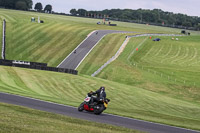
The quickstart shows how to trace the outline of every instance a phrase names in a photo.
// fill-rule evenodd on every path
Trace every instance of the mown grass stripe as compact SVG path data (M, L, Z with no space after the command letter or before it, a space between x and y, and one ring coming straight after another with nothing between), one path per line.
M55 34L49 35L49 38L51 38L50 42L49 40L49 45L44 45L37 50L37 54L34 54L34 52L32 52L34 57L34 55L35 55L37 59L37 56L44 58L46 57L42 56L43 55L49 56L48 52L49 53L51 54L49 55L55 56L54 52L56 49L57 46L58 48L57 43L58 42L65 40L66 37L70 37L71 36L67 36L65 33L61 33L61 35L57 34L59 35L55 36L53 35ZM60 30L64 28L65 27L59 27L61 28L57 29L57 30L59 30L54 32L59 32ZM45 50L48 50L47 53L42 52ZM57 50L56 52L58 52ZM50 57L49 59L51 59ZM40 58L39 59L40 61Z
M1 18L6 20L8 22L17 22L15 21L17 20L12 17L6 14L1 13L3 14L0 13Z
M39 27L37 26L35 26L34 30L32 26L29 30L29 31L26 32L31 34L28 34L25 36L22 35L24 34L22 34L18 37L20 38L16 43L17 48L16 48L15 52L18 53L20 53L30 45L30 43L27 43L26 40L29 42L28 39L33 40L34 36L39 34L43 34L39 31L46 29L44 28L48 28L50 26L48 25L43 25ZM24 33L26 33L25 31ZM22 36L24 37L20 37Z
M52 52L48 52L50 53L40 57L44 59L41 60L42 59L38 59L42 61L45 62L49 62L50 65L53 65L50 63L53 62L58 63L54 65L53 66L57 65L60 61L61 62L61 60L59 61L54 62L56 61L53 60L57 60L58 55L57 57L58 52L58 50L60 54L64 54L64 53L66 50L67 49L71 50L69 51L70 53L72 49L73 51L75 45L71 45L71 47L63 47L65 42L70 43L74 43L78 45L81 40L79 39L78 38L76 42L73 41L73 39L72 40L73 42L70 41L70 39L65 39L68 38L74 38L72 36L68 36L67 34L67 36L63 35L64 36L60 36L57 40L54 40L56 41L51 43L56 46L51 47L53 46L50 46L46 49L48 49ZM84 32L85 33L84 29L82 29L78 28L78 30L73 34L77 34L76 35L82 34L82 32ZM63 42L59 44L59 43L57 44L56 42L60 42L58 41ZM63 60L65 56L62 56L62 60ZM79 31L83 31L81 32ZM66 54L68 54L67 52Z
M192 47L193 48L189 48L189 53L187 54L191 53L192 54L188 55L188 58L183 61L178 64L181 65L182 65L186 63L187 62L189 62L194 59L197 55L197 53L196 48Z
M7 54L9 58L9 59L13 59L14 57L11 55L15 55L15 58L19 59L21 58L19 58L22 51L24 51L29 43L27 43L32 39L30 38L32 37L30 33L29 35L21 38L20 36L18 39L20 41L16 41L18 42L11 44L10 42L8 46L9 46L9 47L7 51ZM37 30L36 29L35 34L37 34ZM28 37L30 40L26 40ZM22 33L21 36L23 35Z
M186 56L187 58L188 48L189 47L184 47L183 50L184 48L184 53L183 51L181 52L182 54L177 58L171 61L172 64L177 64L179 60L181 60L185 58Z
M34 52L42 49L42 47L46 47L45 46L50 44L46 43L47 41L53 39L53 37L55 37L54 33L48 33L51 32L55 27L59 26L60 28L60 25L55 25L51 27L47 27L49 28L45 30L45 33L44 30L42 34L45 34L46 33L45 37L46 35L46 37L42 39L39 39L40 35L37 36L37 35L33 37L33 40L37 40L33 45L29 45L26 49L26 51L23 51L22 55L23 54L29 56L34 56L34 54L32 55L27 54L30 53L34 53ZM45 52L43 51L42 51L43 53ZM47 50L49 49L44 49ZM62 26L61 28L63 28Z

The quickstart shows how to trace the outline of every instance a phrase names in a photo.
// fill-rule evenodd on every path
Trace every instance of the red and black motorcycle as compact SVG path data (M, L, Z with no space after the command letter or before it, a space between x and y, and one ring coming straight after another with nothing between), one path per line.
M97 97L88 94L84 100L84 102L80 104L79 108L78 106L78 111L81 111L86 110L84 111L94 112L94 114L98 115L102 113L107 107L108 106L108 102L111 100L106 98L105 100L101 99L99 99L99 101L92 102L92 97L96 98Z

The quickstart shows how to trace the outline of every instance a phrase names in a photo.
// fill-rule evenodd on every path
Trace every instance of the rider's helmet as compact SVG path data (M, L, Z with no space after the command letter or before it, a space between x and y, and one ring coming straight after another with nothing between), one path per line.
M100 87L101 92L102 91L105 91L105 87L101 86L103 87Z

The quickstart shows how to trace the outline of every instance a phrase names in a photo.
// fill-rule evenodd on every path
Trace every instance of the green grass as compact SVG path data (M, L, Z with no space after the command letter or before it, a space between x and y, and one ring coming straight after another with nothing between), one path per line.
M92 74L95 71L111 57L114 55L125 39L125 35L117 34L109 35L104 38L99 43L88 56L78 69L81 75L77 76L59 73L7 67L0 66L0 91L15 94L32 97L40 99L74 106L78 106L83 100L87 92L98 89L102 85L106 86L107 94L111 101L106 112L119 115L183 127L200 130L200 110L199 101L200 97L199 73L199 32L191 31L192 35L198 36L179 37L179 41L172 41L170 37L161 37L162 42L154 42L148 39L144 42L145 37L135 38L131 39L124 51L117 60L113 62L100 73L96 79L86 75ZM117 28L103 25L96 25L97 19L82 18L20 11L0 9L0 17L7 19L7 43L6 56L10 59L45 62L52 66L57 66L92 30L104 29L130 31L134 31L144 33L180 33L181 29L176 29L161 27L119 22L112 22L118 24ZM44 22L44 24L31 23L29 18L39 16ZM137 53L132 54L136 47L144 41ZM167 79L170 75L170 80ZM176 83L174 79L177 79Z
M35 110L23 107L6 104L0 103L0 115L1 119L0 124L0 132L3 133L9 133L13 132L18 133L25 133L30 132L45 133L49 132L56 133L70 132L71 133L93 133L91 132L100 133L139 133L139 131L135 131L133 130L120 127L118 127L106 124L102 124L93 122L86 121L73 118L61 115Z
M78 45L84 40L91 31L95 30L104 29L115 30L132 31L150 33L180 33L180 29L172 29L161 27L143 25L139 24L119 22L113 22L119 25L116 27L101 25L97 25L96 22L102 20L95 19L66 16L47 14L42 13L26 12L21 11L0 9L0 16L3 20L5 18L7 22L7 44L6 55L7 59L11 59L22 60L47 63L51 66L56 66ZM36 20L39 15L41 20L44 20L45 24L32 23L30 22L31 18L35 16ZM192 32L192 34L197 34L197 32Z
M199 36L186 36L184 37L179 37L179 41L171 40L171 37L161 37L161 42L154 42L146 37L132 38L126 47L124 51L117 60L113 62L104 69L97 77L116 82L130 85L135 86L163 94L174 98L178 98L199 104L200 94L199 96L200 88L199 80L200 72L199 68L200 64L200 48L199 43L200 41ZM105 56L95 54L102 50L103 43L95 48L93 52L86 58L86 62L82 64L86 66L91 63L93 68L93 69L82 69L81 65L79 70L83 74L90 74L97 70L100 67L94 62L92 64L93 60L99 59L98 63L102 65L110 58L109 56L103 57ZM136 50L137 46L143 42L137 53ZM113 50L108 48L103 52L106 53ZM111 38L107 37L107 41ZM119 45L123 43L119 41ZM115 46L114 44L111 45ZM98 66L98 68L95 67Z
M113 56L120 47L125 39L126 35L122 34L110 34L103 38L100 42L91 52L86 58L82 64L78 67L78 70L80 74L85 74L90 75L94 73L97 70Z
M103 85L106 87L107 95L111 100L108 108L105 112L120 115L130 117L172 125L200 130L199 126L200 122L200 108L199 104L178 99L169 97L164 95L140 88L131 86L97 78L93 78L89 76L77 76L61 73L50 72L46 71L42 71L27 69L7 67L0 66L0 71L1 75L0 80L0 91L10 93L26 96L32 97L44 100L49 101L75 106L77 107L83 100L87 92L98 89L99 87Z

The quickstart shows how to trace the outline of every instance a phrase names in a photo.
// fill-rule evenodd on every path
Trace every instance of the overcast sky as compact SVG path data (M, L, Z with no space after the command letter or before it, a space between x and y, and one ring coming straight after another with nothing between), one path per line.
M36 2L41 2L43 6L44 9L45 5L50 4L53 6L53 11L65 13L69 13L69 11L73 8L77 9L82 8L88 10L96 10L111 9L115 8L126 9L140 9L138 8L147 9L153 9L157 8L158 9L162 9L163 11L167 11L177 13L181 13L186 14L192 16L199 16L200 18L200 0L33 0L33 9L34 7Z

